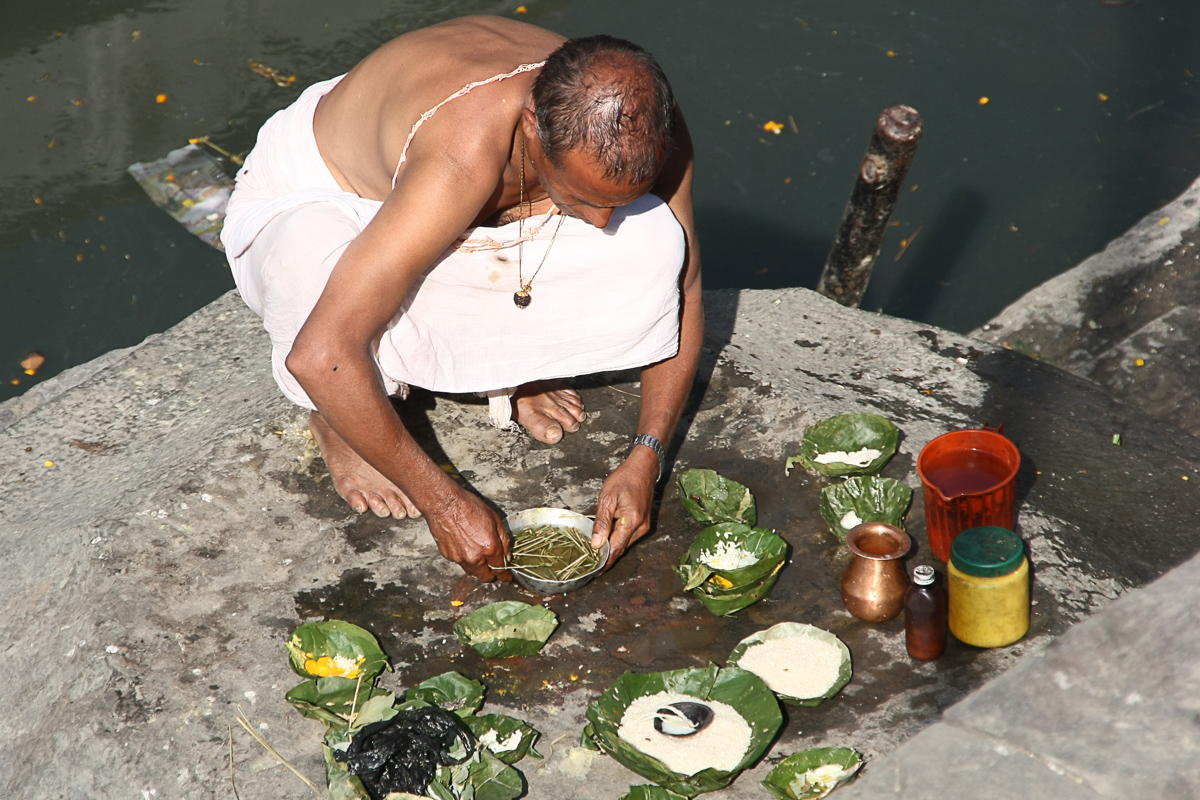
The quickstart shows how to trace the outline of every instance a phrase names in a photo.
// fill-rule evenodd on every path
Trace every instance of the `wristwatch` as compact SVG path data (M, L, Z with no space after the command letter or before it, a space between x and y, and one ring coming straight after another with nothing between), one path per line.
M633 437L630 449L630 454L636 446L643 445L652 449L657 457L659 468L658 478L655 481L660 480L665 469L665 452L661 441L653 435L643 433L639 433Z

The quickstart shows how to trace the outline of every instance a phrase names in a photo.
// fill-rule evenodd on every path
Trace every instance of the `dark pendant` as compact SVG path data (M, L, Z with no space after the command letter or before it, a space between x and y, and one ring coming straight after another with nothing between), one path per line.
M531 295L528 290L523 289L513 294L513 299L515 304L518 308L525 309L531 304Z

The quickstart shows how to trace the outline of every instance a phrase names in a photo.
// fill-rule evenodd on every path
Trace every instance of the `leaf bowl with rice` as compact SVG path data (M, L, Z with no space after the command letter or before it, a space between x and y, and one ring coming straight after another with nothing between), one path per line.
M700 533L673 569L683 582L685 591L691 591L713 615L728 616L759 601L769 594L785 562L788 549L787 542L772 530L736 523L720 523L708 527Z
M655 673L625 673L589 706L583 740L584 746L603 751L630 770L685 798L725 787L762 757L783 724L779 701L763 681L754 674L736 667L719 668L711 663L706 667ZM693 736L664 735L651 724L661 706L677 702L680 698L710 706L715 715L711 724Z
M778 800L817 800L825 797L835 789L853 781L862 765L862 757L855 749L843 747L826 747L805 750L786 757L770 772L762 783Z
M806 469L828 477L852 475L868 475L877 473L896 452L900 433L893 423L879 415L868 413L843 413L818 421L806 430L801 440L799 455L787 459L784 473L790 473L791 468L798 463Z
M912 501L912 489L900 481L880 476L856 476L848 478L841 483L823 488L820 497L820 513L834 535L844 544L849 530L864 522L883 522L903 529L904 518Z
M762 679L780 700L792 705L815 706L837 694L852 678L852 664L850 650L835 634L805 623L783 622L744 638L730 654L727 663L753 673Z

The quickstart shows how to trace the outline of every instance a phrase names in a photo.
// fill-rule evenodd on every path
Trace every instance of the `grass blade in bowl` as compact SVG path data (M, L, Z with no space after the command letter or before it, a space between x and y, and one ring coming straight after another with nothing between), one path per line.
M542 595L567 593L584 585L604 568L611 550L607 541L598 551L591 547L593 519L568 510L551 508L532 508L510 515L503 521L510 537L510 556L507 564L518 584L527 590Z
M543 524L522 530L513 537L509 567L543 580L560 581L572 580L596 568L599 563L599 551L592 549L590 537L585 537L578 529L565 525Z

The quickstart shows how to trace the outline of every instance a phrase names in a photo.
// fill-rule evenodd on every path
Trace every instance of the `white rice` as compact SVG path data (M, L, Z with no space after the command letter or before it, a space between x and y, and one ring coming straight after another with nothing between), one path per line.
M789 788L795 797L814 790L828 792L835 788L840 781L857 771L857 765L848 769L844 768L837 764L825 764L809 770L793 779L789 784Z
M758 675L774 693L805 700L820 697L837 681L843 653L836 645L808 636L794 636L763 641L748 648L738 661L737 666Z
M863 520L858 516L854 510L850 510L841 518L840 522L841 526L847 530L849 530L861 524Z
M516 749L520 746L522 738L522 731L519 730L515 731L506 739L501 740L497 731L493 729L488 729L479 739L479 743L489 749L493 754L499 754L511 751Z
M817 463L827 464L832 463L842 463L853 466L864 467L871 463L883 453L879 450L870 448L863 448L855 452L833 451L819 454L813 460Z
M712 569L726 571L740 569L758 563L759 559L753 552L742 549L737 543L727 542L717 542L713 550L702 550L697 558L704 564Z
M732 707L723 703L670 692L661 692L633 700L623 716L617 735L643 753L659 760L675 773L690 776L708 767L729 772L737 768L751 744L752 730L743 717ZM684 737L669 736L654 729L654 716L657 709L680 701L689 702L702 702L713 709L714 718L708 726L697 733Z

